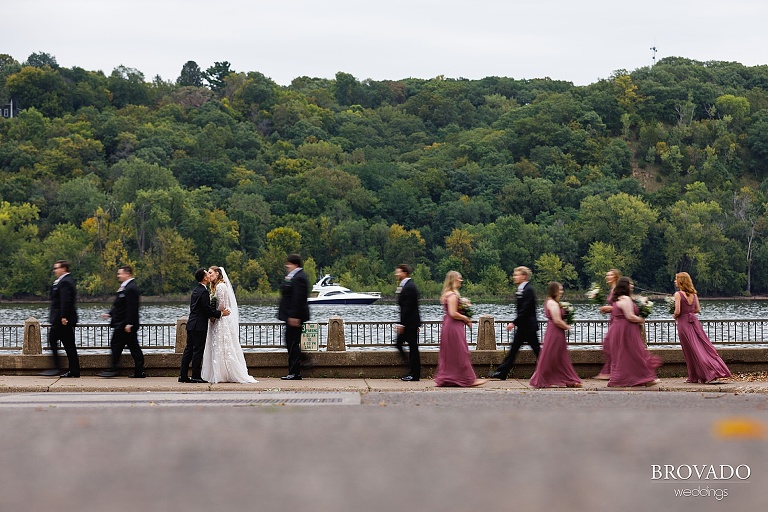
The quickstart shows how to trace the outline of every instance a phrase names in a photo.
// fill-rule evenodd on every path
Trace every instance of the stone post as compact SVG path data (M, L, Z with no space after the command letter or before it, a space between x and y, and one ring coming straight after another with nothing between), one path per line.
M183 353L186 345L187 339L187 333L186 326L187 328L188 317L179 317L176 322L175 352L176 353Z
M477 350L496 350L496 343L495 330L494 317L489 315L481 315L478 321Z
M24 324L23 343L23 348L22 353L25 355L38 355L42 354L42 350L41 329L39 320L31 316L30 318L26 319Z
M328 329L327 352L335 352L346 351L344 327L343 318L336 316L329 318L328 325Z

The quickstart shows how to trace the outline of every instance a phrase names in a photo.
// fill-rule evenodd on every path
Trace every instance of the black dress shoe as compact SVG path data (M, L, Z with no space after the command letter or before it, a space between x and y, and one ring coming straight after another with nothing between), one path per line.
M501 380L503 381L507 379L507 375L501 372L497 371L496 372L492 372L488 374L488 378Z
M188 380L190 381L188 382L195 383L207 383L209 382L201 378L192 378Z
M109 370L107 371L103 371L96 374L97 376L102 377L109 378L118 376L118 372L116 371Z
M139 372L141 373L134 373L136 374L129 376L132 378L146 378L147 376L148 375L144 372Z
M293 374L288 374L288 375L280 377L281 380L302 380L302 379L301 375Z
M50 369L39 373L40 376L44 376L49 377L59 376L62 372L58 369Z
M179 377L178 380L178 382L183 383L188 383L192 382L190 378L188 377Z
M410 375L406 375L408 376L401 377L400 381L401 380L403 381L410 382L418 381L421 380L417 377L414 377Z
M61 375L60 377L63 378L80 378L80 374L79 373L77 374L70 372L72 371L67 371L67 372Z

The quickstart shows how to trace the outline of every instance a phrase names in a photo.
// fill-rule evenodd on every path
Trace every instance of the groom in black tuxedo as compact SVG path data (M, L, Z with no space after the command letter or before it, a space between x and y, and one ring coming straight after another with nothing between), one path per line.
M538 336L539 325L536 316L536 303L535 294L532 286L529 282L532 274L531 270L527 267L522 266L515 268L513 275L513 281L518 287L516 292L517 300L517 315L513 321L506 326L508 331L516 328L513 341L509 351L503 362L497 368L495 372L490 373L487 377L506 380L513 367L518 351L525 342L530 345L538 361L540 346Z
M400 321L396 328L397 332L396 347L405 363L409 368L409 373L400 379L404 381L420 381L420 355L418 345L418 332L421 325L419 306L419 291L410 276L412 272L411 266L407 264L399 264L395 270L395 275L399 282L397 290L398 303L400 307ZM406 342L410 349L407 355L403 347Z
M211 303L209 289L205 286L209 281L208 272L203 268L199 268L194 275L198 283L191 294L190 307L190 312L187 322L187 342L182 357L180 371L179 382L196 383L205 383L201 375L202 363L206 342L209 319L214 320L230 314L229 310L218 311ZM188 370L191 362L192 378L188 378Z

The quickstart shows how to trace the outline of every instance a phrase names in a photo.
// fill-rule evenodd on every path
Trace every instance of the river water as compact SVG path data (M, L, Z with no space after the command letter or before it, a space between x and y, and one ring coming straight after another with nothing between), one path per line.
M311 306L312 321L323 322L333 316L340 316L346 321L373 321L377 322L398 321L399 309L396 304L383 303L362 306L342 305ZM768 319L768 301L716 301L702 301L701 319ZM175 323L177 318L185 316L189 313L189 305L178 303L144 303L141 308L141 319L144 324ZM48 312L46 304L18 304L2 303L0 307L0 325L20 325L28 318L33 316L46 323ZM277 305L258 305L242 304L240 308L240 319L242 323L276 322ZM481 303L474 306L476 317L483 314L494 316L497 320L506 320L515 317L515 304L499 304ZM81 324L99 324L107 322L99 317L108 310L109 304L81 303L78 307ZM606 319L607 315L601 315L595 305L587 303L574 303L576 320ZM441 320L443 313L440 304L422 304L420 308L423 320ZM649 319L672 319L664 302L658 301ZM540 304L538 314L540 321L545 318Z

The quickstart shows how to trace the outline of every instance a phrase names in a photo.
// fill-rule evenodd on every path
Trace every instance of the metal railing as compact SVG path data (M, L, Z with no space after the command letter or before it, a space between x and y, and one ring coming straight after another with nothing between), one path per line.
M738 319L710 320L701 320L702 326L710 340L717 345L768 345L768 319ZM352 321L344 323L345 347L358 348L394 345L397 335L394 322ZM283 346L283 323L279 322L264 323L241 323L240 328L240 344L246 349L279 348ZM591 347L600 346L607 331L608 320L576 320L566 341L569 345ZM138 332L139 341L142 347L149 349L174 349L176 341L176 324L144 324ZM105 324L84 324L75 327L76 345L81 349L109 349L113 329ZM670 319L646 321L644 327L646 341L649 346L678 345L676 323ZM23 346L24 325L0 325L0 350L21 350ZM440 337L441 321L424 321L419 334L419 343L425 346L438 346ZM505 330L509 320L494 319L496 345L500 348L512 342L513 332ZM328 337L328 322L319 322L319 345L326 348ZM472 329L466 329L468 345L476 345L478 332L476 323ZM50 324L40 324L41 344L46 348ZM540 321L540 335L543 340L546 330L546 322Z
M19 325L0 325L0 350L18 350L22 348L23 340L23 326Z
M239 333L241 345L244 349L269 348L278 348L284 346L283 331L283 322L275 322L273 323L241 323ZM319 327L319 346L323 347L327 345L327 334L328 322L316 322Z

